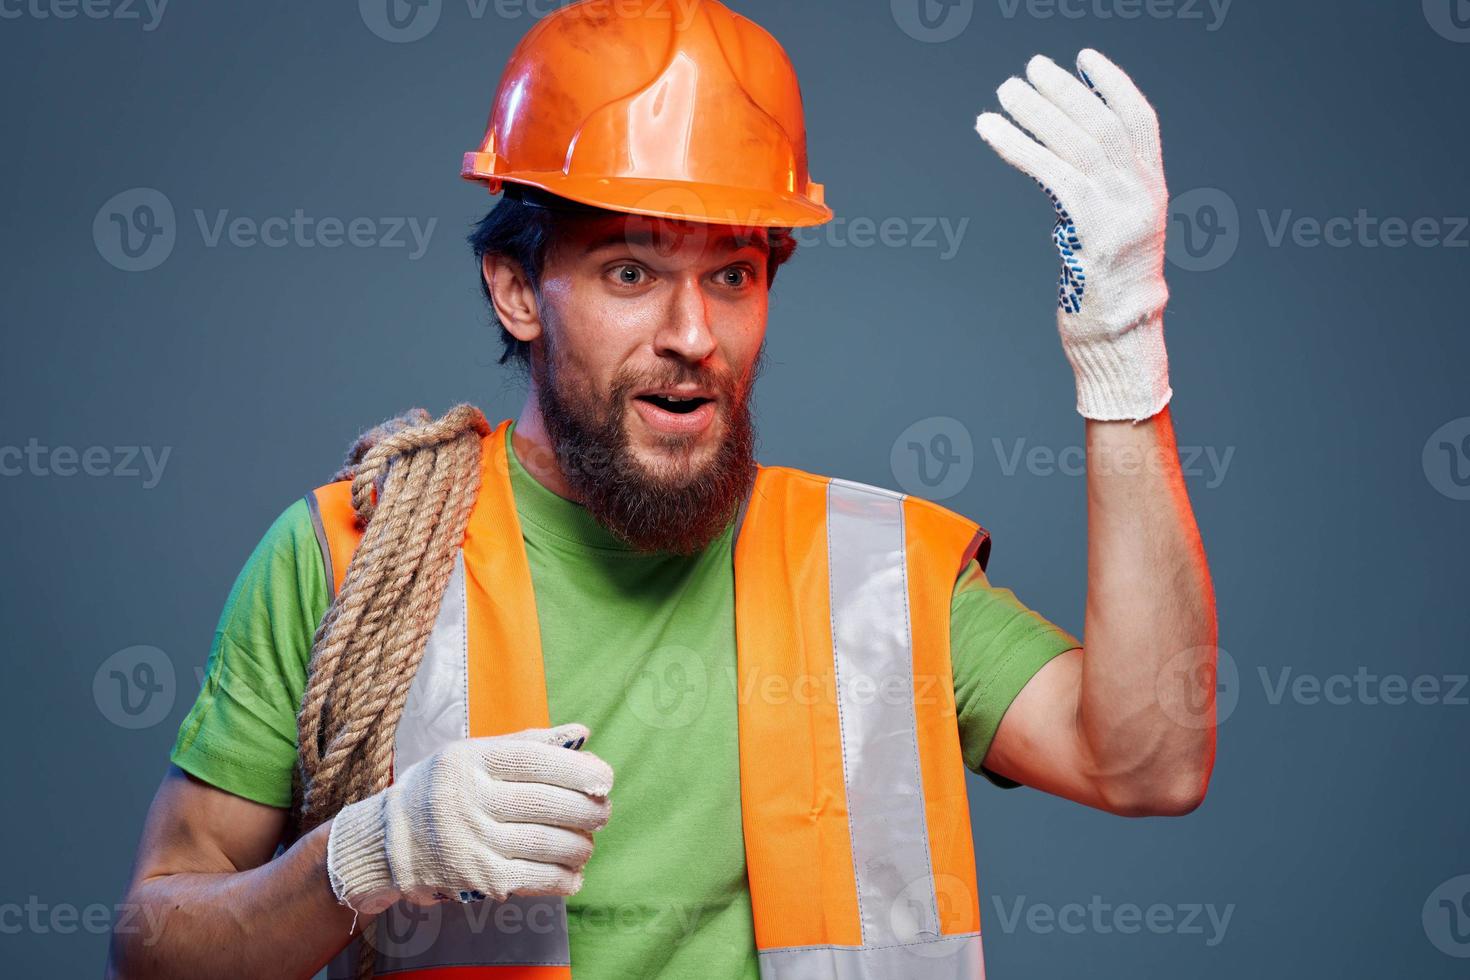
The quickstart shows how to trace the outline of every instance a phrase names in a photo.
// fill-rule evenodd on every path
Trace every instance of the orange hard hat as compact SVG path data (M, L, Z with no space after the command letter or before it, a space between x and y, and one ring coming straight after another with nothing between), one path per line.
M714 0L583 0L553 12L536 24L515 48L499 83L482 147L463 156L462 177L484 182L493 194L506 182L532 187L575 202L621 212L752 227L807 227L831 220L821 185L809 179L802 99L794 68L778 42L767 31Z

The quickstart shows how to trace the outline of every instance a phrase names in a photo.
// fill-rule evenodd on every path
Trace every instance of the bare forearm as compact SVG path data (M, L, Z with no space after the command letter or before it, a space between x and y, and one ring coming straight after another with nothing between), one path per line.
M1216 628L1213 588L1180 468L1168 409L1141 423L1087 421L1089 546L1085 641L1077 724L1097 769L1098 780L1120 812L1184 812L1199 803L1214 757L1213 692Z
M337 903L325 875L328 823L311 832L278 858L248 871L229 873L180 873L156 876L136 883L125 900L125 908L137 911L126 925L120 919L113 936L110 977L160 980L203 977L310 977L348 942L354 914ZM365 916L357 921L359 931L366 921Z

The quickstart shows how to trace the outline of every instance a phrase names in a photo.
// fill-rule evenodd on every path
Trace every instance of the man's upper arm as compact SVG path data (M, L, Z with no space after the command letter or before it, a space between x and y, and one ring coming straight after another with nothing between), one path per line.
M970 561L955 584L951 610L951 656L962 751L967 767L1006 789L1032 780L1020 778L1028 771L1013 764L1012 755L1000 747L1015 724L1005 724L1015 712L1032 713L1022 695L1040 675L1055 673L1047 667L1067 651L1081 647L1077 638L1024 605L1011 590L992 586L977 561Z
M296 718L302 698L313 636L329 601L324 565L306 502L300 500L285 511L266 533L238 576L216 629L202 688L181 726L170 759L178 768L219 789L269 807L287 808L291 801L291 775L296 759Z
M1027 786L1092 807L1110 809L1102 789L1100 768L1088 755L1078 726L1084 652L1076 638L1024 606L1009 590L993 588L972 561L956 585L952 619L951 644L957 706L965 764L1001 787Z
M1099 771L1086 755L1078 726L1083 649L1068 650L1042 667L1021 690L1001 722L986 760L986 767L1014 781L1089 806L1108 809L1096 777Z
M285 810L256 803L199 780L171 765L155 796L144 825L133 875L134 886L157 876L185 873L230 873L257 867L271 859L284 831L287 815Z

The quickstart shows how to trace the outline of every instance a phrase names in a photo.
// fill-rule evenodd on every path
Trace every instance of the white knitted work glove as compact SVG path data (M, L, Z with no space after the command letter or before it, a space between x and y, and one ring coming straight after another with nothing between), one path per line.
M1030 136L999 114L986 112L977 118L976 131L1005 160L1036 180L1051 197L1058 216L1052 235L1063 260L1059 289L1058 324L1063 346L1076 375L1078 412L1089 419L1139 421L1160 412L1171 398L1161 316L1168 297L1163 272L1168 201L1156 114L1128 76L1098 52L1086 48L1076 58L1081 82L1049 59L1038 55L1027 64L1027 81L1012 77L996 90L1002 107Z
M584 725L570 724L548 729L533 729L507 735L460 740L407 768L385 791L341 809L328 836L327 867L331 886L339 901L360 913L377 914L401 899L421 906L443 901L503 900L510 895L570 895L581 889L583 869L592 851L592 833L607 824L613 773L608 764L591 753L576 751L589 734Z

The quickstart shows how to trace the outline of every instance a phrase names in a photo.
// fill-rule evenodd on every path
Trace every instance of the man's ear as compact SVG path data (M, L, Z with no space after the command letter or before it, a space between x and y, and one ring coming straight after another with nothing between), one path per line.
M482 275L500 323L518 340L529 343L541 336L542 326L536 294L519 263L506 256L488 253L482 257Z

